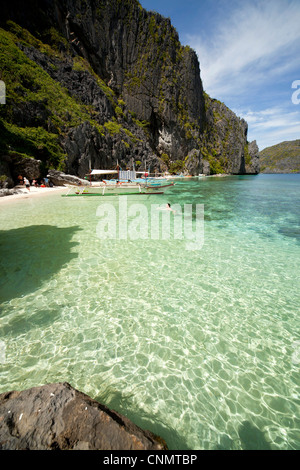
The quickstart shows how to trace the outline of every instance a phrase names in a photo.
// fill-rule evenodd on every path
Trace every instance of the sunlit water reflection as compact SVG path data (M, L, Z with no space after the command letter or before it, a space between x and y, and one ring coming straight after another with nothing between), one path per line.
M97 210L104 199L92 198L63 198L57 194L38 200L32 198L0 206L1 293L0 344L5 350L0 357L0 392L23 389L47 383L64 381L126 415L137 424L163 437L171 449L300 449L300 331L299 327L300 175L261 175L257 177L234 177L181 180L163 196L128 198L128 204L144 204L150 214L151 204L204 204L204 246L198 250L187 250L185 239L152 240L149 232L148 239L106 240L97 237ZM117 198L106 198L108 202L118 209Z

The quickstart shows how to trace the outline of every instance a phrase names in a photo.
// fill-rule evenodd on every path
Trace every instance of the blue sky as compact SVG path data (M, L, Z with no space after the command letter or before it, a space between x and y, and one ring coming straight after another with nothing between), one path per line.
M178 32L181 43L190 46L196 51L200 64L202 81L205 90L212 98L216 98L223 102L239 116L248 121L248 141L256 140L260 149L285 141L300 139L300 0L138 0L147 11L153 10L171 19L172 24Z

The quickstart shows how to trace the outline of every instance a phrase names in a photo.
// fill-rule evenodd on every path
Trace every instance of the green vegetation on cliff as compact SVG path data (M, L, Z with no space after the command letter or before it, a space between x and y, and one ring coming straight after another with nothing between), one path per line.
M84 120L91 119L87 108L68 95L67 90L54 80L39 66L27 57L17 45L21 44L36 47L48 56L57 54L54 50L34 38L30 33L11 22L10 25L12 32L0 29L0 67L2 79L6 84L7 95L6 100L6 105L0 108L0 118L1 134L0 141L2 153L8 153L12 150L21 154L43 160L51 167L61 168L65 157L60 141L61 135L67 127L74 127Z
M22 51L22 47L32 48L36 49L48 59L53 58L62 61L71 59L47 44L42 43L26 30L10 20L7 30L0 28L0 61L1 79L6 83L6 105L0 107L0 145L2 154L18 154L24 158L35 158L41 160L46 167L64 170L66 155L63 145L63 141L69 130L78 126L84 122L89 122L100 135L119 133L123 131L125 138L124 144L130 147L129 143L136 142L137 138L113 117L102 125L98 122L95 110L70 94L68 90L55 80L38 64L32 60ZM112 91L101 78L96 75L87 61L79 56L75 56L72 62L72 69L90 74L96 79L97 84L110 101L117 116L123 116L122 109L125 103L121 100L117 101ZM55 38L54 45L59 39L59 35L51 30L51 38ZM136 120L140 128L144 130L145 124Z

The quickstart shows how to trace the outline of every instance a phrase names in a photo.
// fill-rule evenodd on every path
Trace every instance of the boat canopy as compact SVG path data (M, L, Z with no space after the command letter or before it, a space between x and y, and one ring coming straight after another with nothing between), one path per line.
M99 170L95 169L97 170L93 170L88 174L91 175L101 175L114 174L118 174L118 170Z

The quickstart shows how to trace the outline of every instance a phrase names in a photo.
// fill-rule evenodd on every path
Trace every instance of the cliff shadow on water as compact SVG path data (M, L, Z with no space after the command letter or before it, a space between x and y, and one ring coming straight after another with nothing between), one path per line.
M16 229L0 231L0 268L1 272L0 289L0 303L31 293L40 287L43 283L51 278L56 273L67 263L78 255L72 252L72 248L77 244L71 241L73 236L79 229L79 227L60 228L56 226L44 225L34 225Z

